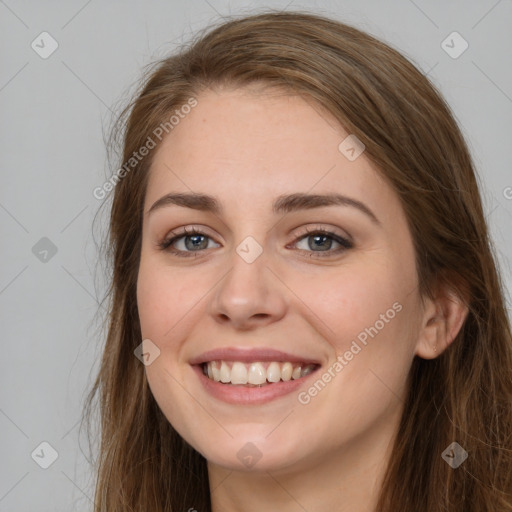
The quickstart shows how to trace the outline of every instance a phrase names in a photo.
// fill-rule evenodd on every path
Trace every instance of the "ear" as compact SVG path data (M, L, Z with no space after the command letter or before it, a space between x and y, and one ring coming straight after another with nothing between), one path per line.
M415 354L424 359L434 359L443 353L453 341L459 332L468 314L468 308L466 303L460 295L451 288L446 285L437 289L435 298L428 298L424 299L423 317L416 347Z

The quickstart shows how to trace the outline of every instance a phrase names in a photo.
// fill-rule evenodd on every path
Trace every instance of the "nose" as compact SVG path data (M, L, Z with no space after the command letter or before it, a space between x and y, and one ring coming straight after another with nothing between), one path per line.
M288 305L284 287L280 280L276 278L274 271L269 268L267 259L263 254L250 264L236 253L234 253L231 268L221 280L216 288L210 304L210 313L218 323L240 330L251 330L268 325L281 319L285 314Z

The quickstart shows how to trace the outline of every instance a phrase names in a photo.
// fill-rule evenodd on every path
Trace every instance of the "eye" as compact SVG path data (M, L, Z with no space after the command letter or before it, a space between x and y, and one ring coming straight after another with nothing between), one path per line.
M352 241L333 232L323 229L307 229L305 233L294 241L291 245L295 245L299 250L310 252L312 257L326 257L339 254L354 246ZM213 241L210 236L195 228L188 230L184 228L181 234L177 234L158 243L159 248L180 257L189 257L206 249L210 249L209 242L214 242L218 248L220 246ZM339 246L332 251L333 244ZM307 246L305 247L298 247L299 243Z
M339 254L354 246L352 241L333 232L322 229L315 229L311 230L307 229L305 234L297 239L294 244L298 249L312 252L311 257L327 257ZM338 248L331 250L334 245L338 244ZM299 247L299 243L305 245L305 247Z
M196 229L188 230L184 227L182 234L178 234L173 237L164 239L163 241L158 244L161 250L164 250L181 257L189 257L193 255L193 253L201 252L201 250L210 248L208 242L213 240L208 235Z

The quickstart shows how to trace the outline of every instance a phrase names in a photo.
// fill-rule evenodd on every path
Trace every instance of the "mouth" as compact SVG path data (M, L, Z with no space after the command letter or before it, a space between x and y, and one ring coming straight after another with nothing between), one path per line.
M247 363L240 361L215 360L202 363L201 367L203 374L211 380L225 385L251 387L259 387L268 386L277 383L300 379L307 376L317 370L320 365L313 363L300 362L298 363L275 361L258 361Z
M196 357L189 361L204 389L208 394L217 399L235 405L256 405L266 403L297 391L307 380L321 368L320 362L303 356L283 352L268 348L254 348L250 349L234 348L224 348L211 350Z

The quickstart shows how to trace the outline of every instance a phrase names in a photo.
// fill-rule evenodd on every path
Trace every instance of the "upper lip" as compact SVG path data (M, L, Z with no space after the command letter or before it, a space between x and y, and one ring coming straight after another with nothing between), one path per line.
M281 351L270 348L255 348L247 349L226 347L207 351L189 360L191 365L199 365L207 362L220 360L229 361L236 361L248 363L251 362L264 362L279 361L295 363L320 364L319 361L310 358Z

